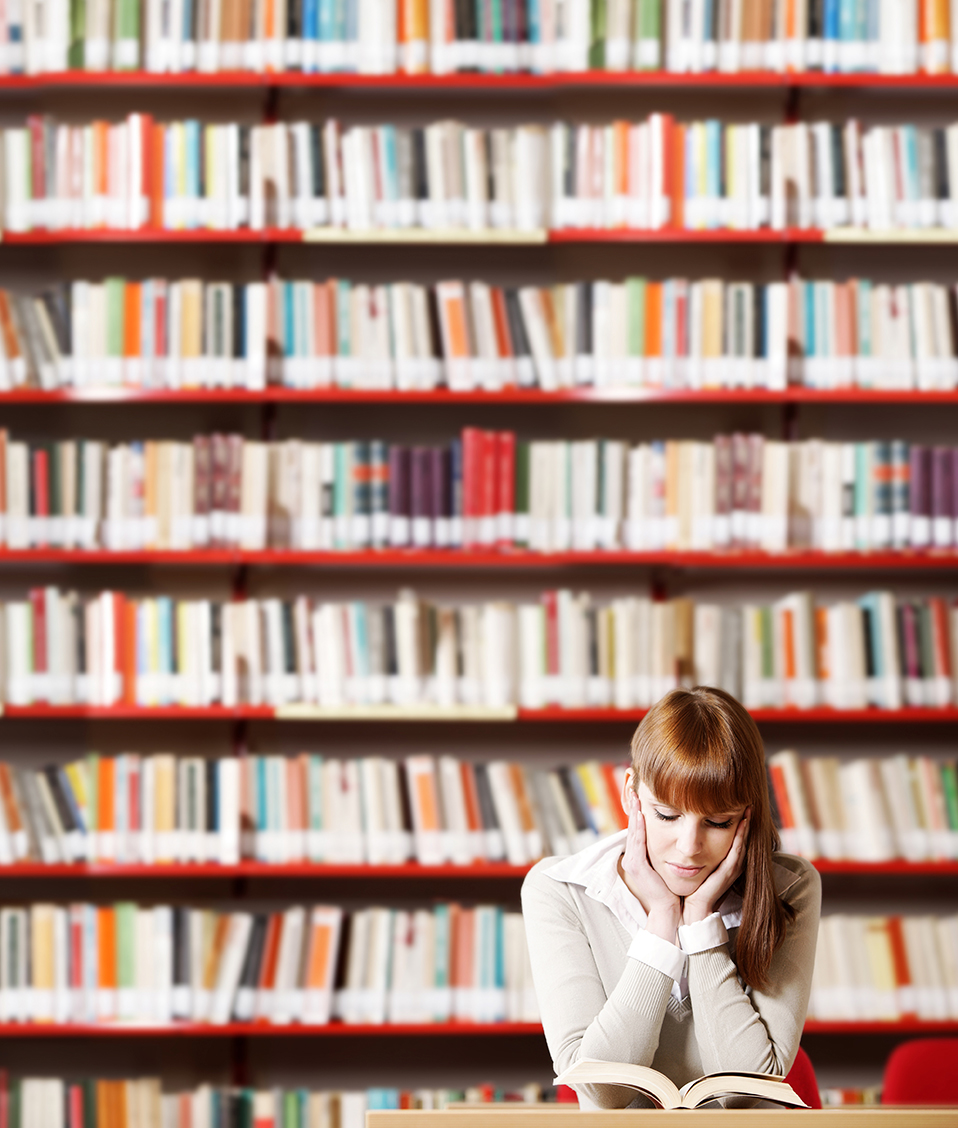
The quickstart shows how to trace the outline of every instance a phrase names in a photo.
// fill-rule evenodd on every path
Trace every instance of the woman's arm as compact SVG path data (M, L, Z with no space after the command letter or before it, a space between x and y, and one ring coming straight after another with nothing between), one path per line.
M661 1027L674 976L638 958L628 958L621 977L608 998L569 887L537 867L530 872L522 886L522 906L537 997L546 1038L557 1073L582 1058L650 1065L657 1049ZM618 1086L584 1086L580 1091L601 1108L627 1107L635 1098L635 1091ZM630 951L641 945L648 958L666 967L672 950L673 968L681 969L682 952L660 939L641 932Z
M688 958L688 981L696 1035L705 1073L732 1070L785 1074L790 1069L798 1049L808 1004L819 924L821 886L818 872L806 862L803 875L787 890L787 899L797 912L772 960L767 988L747 995L737 978L737 970L725 941L701 951L690 951ZM695 930L707 931L712 920L682 931L683 938L693 935Z

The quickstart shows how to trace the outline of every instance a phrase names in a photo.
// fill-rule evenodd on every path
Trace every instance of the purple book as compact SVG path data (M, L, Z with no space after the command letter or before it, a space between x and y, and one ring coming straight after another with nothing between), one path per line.
M413 447L411 455L410 493L412 524L412 544L416 547L433 547L433 526L431 472L432 468L431 449L426 447Z
M452 515L451 451L446 447L431 448L431 477L432 499L431 511L434 521L433 534L436 547L448 547L450 543L450 519Z
M910 454L910 485L911 545L916 548L927 547L931 540L931 449L919 444L912 444Z
M389 452L389 473L388 488L390 527L390 544L394 547L407 547L410 543L410 449L399 445L391 445Z
M935 446L931 453L931 488L932 544L936 547L952 547L953 508L952 488L953 482L953 463L951 447Z

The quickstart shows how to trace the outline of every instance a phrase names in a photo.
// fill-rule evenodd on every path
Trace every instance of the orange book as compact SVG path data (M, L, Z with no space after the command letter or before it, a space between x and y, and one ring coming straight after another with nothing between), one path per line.
M685 162L686 128L685 124L675 123L670 130L671 146L666 155L666 165L668 169L671 210L670 226L677 228L685 228Z
M316 283L313 288L314 325L316 354L322 357L331 357L337 353L334 328L335 324L335 279Z
M495 285L491 290L492 305L496 337L497 351L500 358L514 358L515 352L510 332L503 288Z
M122 701L128 705L135 705L137 700L136 688L137 678L137 607L135 601L127 599L123 596L117 595L118 604L115 611L118 628L117 658L122 678Z
M473 909L460 908L455 939L456 977L453 981L453 987L472 989L475 985L475 913ZM461 1004L457 1005L454 1000L455 1017L468 1020L476 1016L471 1013L462 1013Z
M952 666L949 639L948 608L945 599L941 597L930 597L928 601L932 631L932 645L935 665L934 676L939 679L945 679L950 685L952 674Z
M138 360L142 355L141 328L142 283L127 281L124 288L123 333L123 358Z
M618 823L620 830L628 827L628 817L622 806L620 791L614 767L611 763L605 762L601 764L601 773L609 798L609 806Z
M451 359L469 358L472 354L467 323L463 286L461 282L440 282L436 288L440 314L440 322L443 332L446 355Z
M18 336L14 328L7 290L0 289L0 333L2 333L4 353L10 362L22 356Z
M109 194L109 123L104 121L95 121L93 125L93 149L94 195L106 199ZM105 222L99 226L105 226Z
M150 178L147 188L150 200L150 208L149 227L162 228L165 193L165 143L166 125L157 122L151 129L149 144L152 151L152 159L150 163Z
M474 767L470 762L462 761L460 765L464 796L467 821L470 836L482 833L484 829L479 801Z
M324 1024L329 1021L332 990L334 984L339 935L341 930L342 912L338 907L318 906L311 909L305 975L305 998L304 1021L309 1024Z
M308 756L303 752L298 757L286 759L288 808L287 817L289 830L294 832L294 841L303 839L301 833L309 827L308 809L308 791L307 784Z
M115 760L112 756L99 756L98 762L97 799L98 842L97 855L100 860L114 860L116 851L115 843Z
M158 462L159 446L158 442L149 440L145 443L144 456L144 487L143 508L145 517L157 518L159 509L158 500Z
M116 916L113 906L102 906L97 908L98 964L98 986L100 993L101 1004L105 1003L103 992L113 992L113 998L106 1004L112 1015L115 1009L115 995L118 979L117 953ZM106 759L102 757L101 764Z
M5 763L0 762L0 802L2 802L5 819L11 838L24 830L24 825L20 815L20 811L14 793L11 779L9 766Z
M217 977L225 946L230 924L231 914L227 912L219 912L216 917L212 938L206 954L206 961L203 973L203 988L212 993L216 985Z
M613 125L613 161L614 191L615 195L626 198L629 191L628 177L629 167L629 136L630 124L626 121L615 121ZM624 221L620 226L626 226Z
M522 829L525 834L533 833L537 830L532 808L525 782L525 776L521 765L514 761L508 763L510 780L516 797L519 816Z
M819 606L814 609L814 616L817 670L815 675L822 681L827 681L830 675L830 669L828 659L828 616L826 608Z
M782 610L783 668L786 681L791 681L795 679L796 675L795 634L794 613L791 609L787 608Z
M646 342L646 357L662 357L662 329L663 311L662 302L663 294L661 282L649 281L646 285L645 338Z
M784 771L780 764L769 765L768 770L774 796L779 814L781 829L787 830L796 828L788 796Z
M283 912L275 912L270 914L266 932L260 979L258 986L260 992L272 992L275 982L281 932L283 920ZM269 1018L271 1013L267 1009L265 1013L258 1006L257 1011L257 1018Z
M901 918L890 915L887 919L886 925L890 940L897 990L897 999L902 1018L917 1018L916 1000L913 982L910 972Z

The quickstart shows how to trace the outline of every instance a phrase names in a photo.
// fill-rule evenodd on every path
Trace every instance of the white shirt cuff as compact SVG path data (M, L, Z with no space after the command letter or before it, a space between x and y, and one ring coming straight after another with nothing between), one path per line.
M641 930L637 933L628 950L628 956L658 970L678 983L681 979L685 964L685 955L679 947L645 930Z
M687 954L693 954L718 947L726 943L728 939L728 934L720 913L714 912L703 920L692 924L680 926L678 930L678 940L682 951Z

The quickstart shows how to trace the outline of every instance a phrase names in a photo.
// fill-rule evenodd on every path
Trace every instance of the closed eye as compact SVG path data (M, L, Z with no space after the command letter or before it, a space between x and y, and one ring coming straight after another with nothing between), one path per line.
M720 829L728 829L732 824L732 819L729 819L721 823L719 823L707 820L707 825L710 827Z

